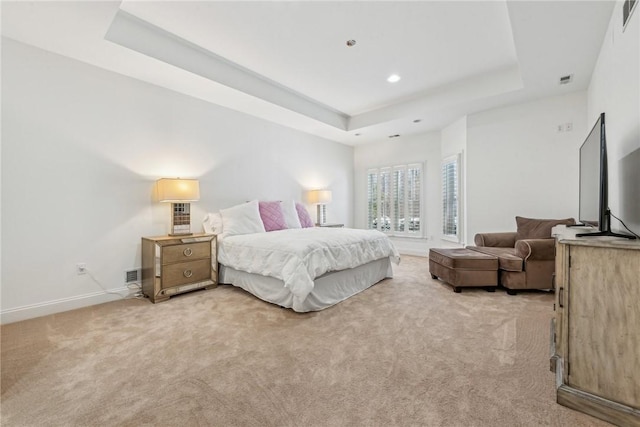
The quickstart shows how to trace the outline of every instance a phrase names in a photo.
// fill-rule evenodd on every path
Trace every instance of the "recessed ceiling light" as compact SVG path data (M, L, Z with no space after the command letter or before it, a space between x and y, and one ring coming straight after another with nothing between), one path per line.
M396 74L391 74L387 79L388 82L393 83L398 82L401 78L400 76Z

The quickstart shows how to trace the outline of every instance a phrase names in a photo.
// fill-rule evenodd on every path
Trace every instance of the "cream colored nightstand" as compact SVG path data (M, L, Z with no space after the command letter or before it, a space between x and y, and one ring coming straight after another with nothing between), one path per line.
M344 226L344 224L336 223L325 223L323 224L315 224L316 227L320 227L335 228L343 228Z
M187 236L142 237L142 291L154 303L164 301L173 295L201 288L211 288L216 286L218 281L216 236L211 234L195 234Z

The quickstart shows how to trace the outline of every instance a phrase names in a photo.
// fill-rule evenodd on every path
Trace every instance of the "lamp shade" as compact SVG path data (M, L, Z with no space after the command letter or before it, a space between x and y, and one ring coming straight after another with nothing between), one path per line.
M308 194L309 203L314 204L324 204L332 202L332 194L331 190L311 190Z
M199 200L199 181L195 179L165 178L157 180L157 188L158 200L161 202L170 202L174 203L195 201Z

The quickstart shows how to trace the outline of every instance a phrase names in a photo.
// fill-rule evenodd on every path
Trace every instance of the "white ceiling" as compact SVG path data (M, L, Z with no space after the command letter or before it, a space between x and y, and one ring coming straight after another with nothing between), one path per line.
M352 145L385 139L392 134L406 135L440 129L461 116L497 106L586 89L613 9L614 1L395 1L311 2L126 1L120 2L2 2L2 34L6 37L316 135ZM571 85L558 85L559 76L574 74ZM397 83L387 83L386 78L394 72L403 78ZM351 48L345 42L352 39L357 43Z

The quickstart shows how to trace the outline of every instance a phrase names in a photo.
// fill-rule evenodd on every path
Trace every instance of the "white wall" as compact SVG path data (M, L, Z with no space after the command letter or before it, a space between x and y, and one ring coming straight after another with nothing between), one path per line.
M414 135L356 147L354 151L354 180L355 186L354 225L359 228L367 228L367 169L372 168L419 162L424 162L424 166L423 203L425 227L423 227L423 238L405 237L392 239L400 252L405 254L426 255L429 246L428 242L439 238L441 216L440 209L440 132Z
M622 1L618 1L615 8L593 73L588 92L588 124L593 125L601 112L605 112L609 176L609 206L613 214L619 217L636 233L640 233L640 58L640 10L635 10L623 32L622 25ZM623 229L618 222L612 218L612 229Z
M1 293L2 285L2 246L1 242L3 241L2 232L2 211L3 213L2 204L1 190L2 188L2 178L3 174L2 167L2 139L1 135L2 129L2 120L0 120L0 311L2 306L2 291ZM2 63L2 57L1 53L2 49L2 45L0 42L0 75L1 77ZM2 104L0 101L0 117L2 117ZM1 14L1 8L0 11Z
M427 185L425 189L426 223L425 239L393 239L401 253L426 255L429 247L453 247L472 244L476 232L516 231L515 216L542 218L556 218L577 217L578 203L578 150L587 132L586 117L586 92L582 91L521 104L486 111L461 118L443 129L441 133L432 133L356 147L354 154L355 209L354 218L356 227L366 227L366 172L368 168L420 160L426 161ZM463 222L463 243L455 244L441 239L441 158L463 151L463 199L466 206ZM557 127L571 122L572 130L559 132Z
M441 154L443 159L445 158L465 151L467 143L467 117L464 116L441 130Z
M167 234L169 226L169 205L154 203L152 197L154 182L159 177L194 177L200 180L201 200L192 204L192 230L200 231L203 214L252 199L302 199L305 188L324 187L333 189L333 202L328 208L328 221L352 224L353 176L353 151L350 147L299 132L9 40L2 39L2 322L8 322L110 300L88 276L78 276L75 270L76 262L86 262L89 271L108 289L120 289L124 284L124 271L140 267L140 236Z
M539 218L555 218L578 217L578 150L586 135L586 92L576 92L565 95L491 110L468 116L466 181L467 185L467 234L470 245L477 232L516 231L515 216ZM573 131L557 132L557 125L572 123Z

